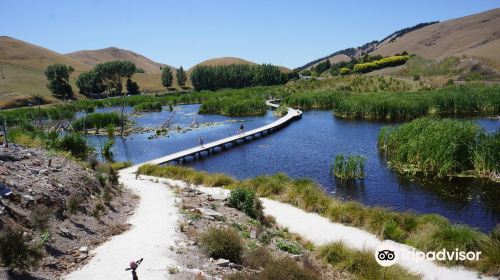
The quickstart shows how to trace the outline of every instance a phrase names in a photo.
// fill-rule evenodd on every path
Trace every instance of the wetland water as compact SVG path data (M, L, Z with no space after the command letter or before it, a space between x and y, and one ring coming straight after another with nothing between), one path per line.
M454 222L467 224L485 231L491 230L500 220L500 185L469 179L432 181L424 179L408 179L389 169L377 149L377 137L380 127L389 123L362 121L347 121L335 118L330 111L309 111L303 113L303 118L275 133L188 164L194 168L211 172L220 172L242 179L267 174L282 172L294 178L303 177L310 178L322 185L326 191L343 200L357 200L367 205L387 207L399 211L411 210L420 213L439 213ZM194 117L198 123L217 123L210 126L202 127L183 133L172 132L165 136L149 139L155 132L138 133L132 134L122 139L116 138L115 160L139 163L195 146L200 135L204 138L205 143L236 134L242 120L246 131L271 122L276 119L271 112L262 117L239 117L233 118L217 115L197 115L199 105L183 105L177 107L173 123L184 127L189 126ZM353 183L342 183L331 178L329 168L334 156L339 153L350 154L361 154L367 157L365 168L366 179ZM133 117L139 126L158 127L169 116L170 112L164 111L160 113L150 113L140 116ZM500 128L500 121L489 119L475 119L490 132ZM98 136L89 136L90 141L98 148L106 141L106 137ZM108 108L95 111L117 110L117 108Z

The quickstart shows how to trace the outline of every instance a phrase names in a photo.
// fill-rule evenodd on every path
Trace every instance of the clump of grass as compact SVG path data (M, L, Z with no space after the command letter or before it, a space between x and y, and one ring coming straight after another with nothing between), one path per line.
M91 129L95 129L97 134L101 128L105 128L111 125L116 127L121 125L121 119L120 115L116 112L107 112L105 113L90 113L83 117L72 122L71 125L72 128L77 131L81 131Z
M378 146L387 158L391 166L401 172L414 174L418 172L437 176L435 177L455 176L463 172L472 172L479 176L488 176L494 178L500 171L500 155L497 144L500 143L500 131L493 135L488 135L476 124L472 122L447 119L421 118L396 127L385 127L381 129L378 138Z
M0 232L0 259L2 264L12 269L18 269L23 271L37 267L43 257L43 253L38 246L30 245L24 241L22 227L11 224L6 224Z
M302 249L301 249L300 245L292 241L278 240L278 242L276 244L277 248L285 252L287 252L291 254L298 255L302 253Z
M229 206L237 209L243 211L247 215L252 218L256 218L263 217L262 208L254 190L238 187L238 188L231 190L230 197L229 195L228 202Z
M112 149L115 144L115 141L112 139L108 139L105 143L102 149L102 152L101 152L104 157L108 162L112 162L113 160L113 153Z
M150 102L146 102L140 103L134 106L134 111L137 112L161 112L162 110L162 106L161 102L157 101L152 101Z
M238 99L232 98L222 98L224 99L214 100L214 99L203 102L199 110L199 113L204 114L220 114L230 116L243 116L260 115L264 115L267 111L267 107L263 99L257 99L255 98L243 100L239 98Z
M272 261L267 264L257 278L261 280L313 280L320 279L320 273L314 269L309 267L305 267L300 265L292 259L288 257L283 257Z
M330 171L333 176L342 180L361 179L365 178L364 168L366 160L366 157L358 155L351 155L345 156L342 154L338 154L335 158L333 165L330 166Z
M351 274L355 275L357 279L420 279L420 276L410 272L398 265L387 267L380 266L376 261L373 253L368 250L356 250L348 248L341 242L336 242L318 248L318 253L319 257L332 266L336 270L349 272Z
M243 251L243 242L239 234L234 229L228 228L220 228L210 227L204 232L203 232L199 238L200 246L207 255L216 259L223 258L229 260L234 263L240 263Z
M243 264L248 267L252 269L260 269L264 267L270 262L273 260L272 256L270 252L267 248L263 247L257 247L246 251L243 256Z
M49 208L43 204L37 204L31 212L30 215L30 219L32 224L36 229L43 230L47 229L49 222L49 221L53 214L53 210Z

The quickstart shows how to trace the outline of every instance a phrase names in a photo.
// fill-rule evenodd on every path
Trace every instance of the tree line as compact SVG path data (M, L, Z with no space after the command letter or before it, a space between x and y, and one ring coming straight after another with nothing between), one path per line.
M282 73L278 67L270 64L255 65L235 64L230 65L210 66L197 66L192 72L190 76L193 85L196 90L216 90L226 88L239 88L255 86L264 86L282 84L286 83L291 76L297 73L288 74Z

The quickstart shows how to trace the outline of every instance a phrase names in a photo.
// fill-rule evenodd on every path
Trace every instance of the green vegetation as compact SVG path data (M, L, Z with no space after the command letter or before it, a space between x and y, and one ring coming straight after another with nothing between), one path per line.
M97 134L101 128L105 128L110 125L117 126L121 126L121 120L120 115L116 112L108 112L106 113L90 113L83 117L72 122L71 125L72 128L77 131L83 131L89 129L95 129Z
M276 243L277 248L285 252L287 252L291 254L298 255L302 253L302 249L301 249L300 245L295 242L292 241L278 240L277 245Z
M135 95L140 93L140 91L139 87L137 83L132 81L129 77L126 82L126 90L128 94Z
M172 86L173 78L173 74L171 69L169 68L171 67L162 67L161 76L162 85L167 88Z
M318 253L319 257L332 266L337 271L345 271L353 275L358 279L364 279L368 280L373 279L384 279L388 280L395 279L420 279L420 276L409 272L400 266L399 265L395 265L388 267L383 267L376 262L373 252L366 250L357 250L349 248L339 241L319 248Z
M86 95L105 92L109 94L120 94L122 91L122 79L125 78L130 79L137 70L135 64L129 61L118 61L111 61L97 64L90 72L80 74L76 82L76 83L80 90L80 93ZM136 83L135 86L139 89Z
M377 207L368 207L356 202L344 202L329 196L315 183L306 179L292 179L283 174L278 174L270 176L260 176L243 181L237 181L233 179L230 185L225 186L230 189L243 188L254 190L258 196L267 197L287 203L310 212L314 212L326 217L332 221L359 228L369 231L381 238L410 244L421 250L428 250L437 251L442 250L442 240L446 240L446 246L460 248L464 247L464 240L461 234L451 234L449 229L458 227L461 231L466 230L469 239L466 243L469 250L483 252L479 262L469 263L461 261L453 261L454 265L463 265L475 268L482 272L491 274L500 269L500 259L498 255L500 242L493 235L489 236L465 226L454 225L442 216L431 214L419 215L409 212L397 212ZM192 182L198 173L203 177L210 176L204 172L199 172L183 167L175 167L175 177L169 177L171 166L159 167L161 166L144 165L139 168L139 174L171 178ZM457 231L451 229L452 233Z
M113 156L112 148L115 144L115 141L112 139L108 139L105 143L102 149L102 154L107 161L112 162Z
M477 115L494 114L500 112L500 85L489 86L472 84L468 85L452 86L437 90L419 92L397 93L382 92L378 93L353 93L320 91L309 93L295 93L288 96L285 101L289 106L304 109L335 109L335 115L342 118L357 119L381 119L408 120L431 114L456 116L465 115Z
M76 133L69 133L62 136L58 136L55 132L51 132L48 136L47 146L53 149L58 150L67 151L73 156L79 159L84 160L93 153L93 149L88 143L86 138L82 134Z
M441 75L444 76L458 74L458 66L460 62L460 58L452 56L453 57L448 57L440 61L429 60L417 56L413 56L407 61L405 69L402 70L401 73L412 77L419 76L437 76Z
M162 110L162 106L161 102L157 101L153 101L151 102L145 102L138 104L134 106L134 111L137 112L161 112Z
M353 69L354 69L354 72L363 73L365 73L380 69L387 67L391 67L401 65L405 63L410 57L409 55L395 55L397 56L393 56L384 58L370 62L360 63L355 65Z
M331 67L331 63L330 63L329 59L328 59L323 62L318 63L316 66L311 67L311 72L315 73L315 75L320 75Z
M243 251L243 242L239 234L234 229L228 228L223 228L209 227L206 231L202 233L199 239L200 246L205 253L209 256L216 259L223 258L229 260L234 263L240 263Z
M191 74L191 80L196 90L212 90L212 91L225 88L241 88L255 86L265 86L283 84L287 81L287 75L282 73L281 72L278 67L269 64L257 65L241 65L231 64L233 65L217 66L197 66Z
M342 180L359 179L363 179L365 176L364 172L364 168L366 157L358 155L351 155L345 156L342 154L338 154L335 158L333 165L331 165L330 170L331 174L335 177L339 178Z
M52 93L52 94L58 98L62 98L67 99L73 97L73 91L69 82L69 77L74 70L74 67L68 66L61 64L54 64L48 66L45 72L45 75L48 81L47 87Z
M256 99L242 100L230 98L224 98L226 99L211 100L203 102L199 110L199 114L219 114L229 116L239 116L260 115L264 115L267 111L267 107L264 100Z
M176 70L176 76L178 85L182 87L183 85L184 87L187 79L187 75L182 66L180 68Z
M421 118L396 127L385 127L380 130L378 142L379 149L383 152L392 167L402 172L414 174L418 172L434 175L438 177L455 176L460 173L467 172L480 176L496 178L500 170L500 132L490 135L486 134L482 128L473 122L448 119Z
M39 263L43 256L43 252L38 246L27 244L24 240L22 227L8 224L3 227L0 233L0 259L3 265L12 269L17 269L24 271L38 266Z
M262 206L259 200L257 199L255 191L249 189L241 188L237 188L232 190L228 199L229 206L235 208L244 212L248 216L255 219L262 220L263 215L262 210Z

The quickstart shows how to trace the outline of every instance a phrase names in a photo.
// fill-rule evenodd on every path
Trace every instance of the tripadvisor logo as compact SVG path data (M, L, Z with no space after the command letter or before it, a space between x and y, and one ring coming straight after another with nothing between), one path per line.
M459 251L459 249L451 250L444 249L437 251L431 251L425 252L419 251L413 248L403 251L399 250L389 243L387 242L384 242L375 250L375 260L382 266L390 266L396 263L399 259L406 260L415 260L420 261L424 260L435 261L478 261L482 252L479 251L473 252Z

